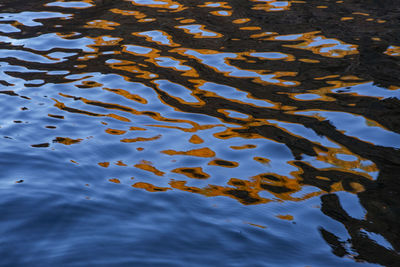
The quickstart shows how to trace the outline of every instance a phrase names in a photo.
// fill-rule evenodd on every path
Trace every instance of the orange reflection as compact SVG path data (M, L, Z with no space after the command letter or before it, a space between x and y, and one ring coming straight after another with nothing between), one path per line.
M291 221L295 218L291 215L277 215L276 217L280 219L285 220Z
M106 168L108 168L110 164L109 162L101 162L97 164L100 166Z
M183 167L181 168L177 168L171 171L172 172L185 175L186 176L190 178L199 179L206 179L210 177L210 175L204 172L201 167Z
M121 89L115 89L103 88L103 89L117 94L123 96L128 99L138 102L142 104L147 104L148 102L146 99L138 95L134 94L131 93L125 90Z
M106 133L114 135L121 135L126 133L127 132L123 130L111 129L109 128L105 130Z
M126 164L122 162L124 161L120 160L116 162L115 165L120 166L124 166L125 167L129 165Z
M395 46L391 45L391 47L390 45L384 53L391 56L400 56L400 46Z
M204 157L206 158L215 156L215 152L213 151L209 148L199 148L201 149L196 149L185 151L166 150L162 151L162 153L169 155L182 155L200 157Z
M256 145L248 144L240 146L230 146L231 148L237 150L252 149L257 147Z
M223 36L222 34L207 29L206 30L204 25L196 24L192 24L190 25L178 26L174 26L179 29L183 29L184 32L188 34L190 34L194 36L194 38L219 38Z
M57 137L52 141L56 143L61 143L65 145L70 145L79 143L84 139L73 139L66 137Z
M134 167L150 172L158 176L163 176L165 173L157 169L156 167L152 166L152 162L144 160L142 160L139 164L135 164Z
M286 35L275 35L271 37L265 39L265 40L278 41L286 41L284 42L298 41L302 40L304 42L293 45L282 45L286 47L312 51L313 53L321 55L327 57L338 58L342 58L349 55L358 54L358 45L348 44L338 39L332 38L327 38L319 34L319 31L312 32L298 34Z
M153 192L163 192L169 190L171 190L171 188L165 187L161 187L155 186L149 183L141 182L139 182L132 185L132 187L136 188L145 189L146 191Z
M271 201L264 198L260 198L256 193L246 190L236 189L238 188L225 187L213 185L209 185L205 188L201 188L186 186L186 181L171 181L170 183L171 187L180 190L200 194L208 197L223 196L229 197L237 200L246 205L258 204L267 203Z
M302 191L304 179L303 176L304 170L300 169L292 173L293 178L270 173L265 173L252 177L252 181L234 178L231 178L227 184L229 186L219 186L210 184L203 188L186 185L187 181L181 181L171 180L169 184L176 189L199 194L210 197L215 196L225 196L236 199L245 205L265 203L273 201L302 201L329 192L344 191L349 191L353 193L357 193L362 191L366 188L358 181L346 181L345 188L342 181L332 177L328 178L330 169L322 169L317 171L328 175L328 176L315 176L314 178L316 183L322 182L321 187L324 183L327 185L326 190L321 190L309 193L305 193L301 196L293 196ZM172 171L178 173L183 174L191 178L205 179L209 176L192 177L193 173L202 169L194 168L179 168ZM275 197L275 199L271 199L260 197L259 193L263 191L267 191ZM289 215L282 215L278 218L289 220L294 219ZM146 185L151 187L152 186L148 184Z
M270 162L270 160L266 158L260 157L254 157L253 159L258 162L262 164L269 164Z
M133 5L140 6L144 6L154 8L170 9L169 10L168 12L179 12L184 10L188 8L186 7L185 7L178 2L177 2L170 0L154 0L145 1L145 3L142 2L144 1L136 0L129 0ZM164 10L159 10L162 11L166 11Z
M233 53L222 53L213 50L177 48L177 49L170 50L184 56L199 61L216 72L228 77L243 78L252 78L254 82L266 85L272 84L284 87L291 87L300 85L299 81L281 79L281 77L292 77L297 75L297 72L281 71L271 72L267 70L241 69L231 64L231 60L245 60L246 62L248 56L252 56L253 52ZM255 54L255 56L261 56L265 53ZM288 61L293 60L289 56ZM279 53L283 56L285 54Z
M116 14L118 14L126 16L134 16L137 20L143 19L147 17L146 14L143 13L138 11L128 10L123 10L116 8L112 8L114 9L110 9L110 11Z
M205 3L201 5L197 5L200 7L211 8L220 8L229 9L233 8L227 3L229 2L205 2Z
M117 26L121 25L119 23L105 20L94 20L89 22L83 27L90 28L96 28L108 30L114 30L116 26Z
M287 10L290 8L291 4L292 1L281 1L273 0L265 2L263 1L255 0L251 0L251 1L256 3L252 8L252 9L257 10L263 10L269 12L274 12Z
M113 183L120 184L121 183L119 179L115 178L110 179L108 180Z
M230 168L234 168L239 166L239 163L233 161L229 161L221 159L214 159L208 163L208 165L212 165L221 167Z
M242 18L240 19L235 19L233 22L233 23L238 24L242 24L250 21L250 19L246 18Z
M203 138L202 140L198 135L194 135L190 138L189 142L193 143L194 144L200 144L204 142Z
M143 137L129 138L121 139L121 142L126 143L143 142L157 140L161 138L161 135L156 135L158 136L150 137L149 138Z

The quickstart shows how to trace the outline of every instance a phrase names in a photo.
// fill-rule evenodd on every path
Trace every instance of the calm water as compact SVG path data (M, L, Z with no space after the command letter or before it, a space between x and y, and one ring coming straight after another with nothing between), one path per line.
M227 0L223 2L176 0L83 0L69 1L37 0L0 0L0 212L0 266L400 266L400 7L396 1L329 1Z

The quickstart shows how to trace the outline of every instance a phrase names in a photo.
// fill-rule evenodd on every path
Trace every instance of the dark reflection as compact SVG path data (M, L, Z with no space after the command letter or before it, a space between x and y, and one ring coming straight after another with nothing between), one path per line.
M109 169L120 167L130 168L136 180L129 185L152 192L179 190L208 196L223 196L235 199L245 205L304 200L321 196L321 211L345 227L351 238L343 241L335 234L321 227L320 233L335 255L393 267L399 262L400 218L399 150L400 116L399 6L396 1L245 1L203 2L180 0L141 1L135 0L90 0L69 2L2 0L0 18L1 44L0 59L2 68L0 97L21 98L25 103L36 102L47 107L45 128L53 131L43 139L28 138L32 147L44 149L61 149L58 144L68 145L71 150L84 146L92 138L100 145L109 141L135 151L135 158L123 152L117 160L110 155L105 155L96 162L90 157L90 165ZM355 194L366 211L364 220L354 218L343 209L335 192L345 191ZM372 240L367 233L380 234L392 247L387 248ZM108 179L113 183L124 184L122 177ZM55 124L64 122L69 123L64 131ZM78 128L93 128L88 133ZM304 191L307 186L314 188L312 192ZM26 112L41 112L28 108Z

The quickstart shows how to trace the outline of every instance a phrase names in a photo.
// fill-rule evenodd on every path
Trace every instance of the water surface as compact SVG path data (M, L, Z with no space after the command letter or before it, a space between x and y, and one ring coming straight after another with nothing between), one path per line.
M175 0L114 0L38 1L0 0L0 156L1 265L9 266L397 266L400 261L400 185L397 177L400 172L400 10L395 1L289 1L229 0L222 2Z

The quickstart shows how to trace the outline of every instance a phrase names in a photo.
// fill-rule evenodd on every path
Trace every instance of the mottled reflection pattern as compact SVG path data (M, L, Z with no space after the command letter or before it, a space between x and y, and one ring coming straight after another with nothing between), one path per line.
M256 0L229 0L222 2L177 0L38 0L34 1L0 0L0 98L1 192L0 207L3 217L1 225L1 254L5 266L161 266L349 266L369 265L400 266L400 248L400 4L391 0L296 1Z

